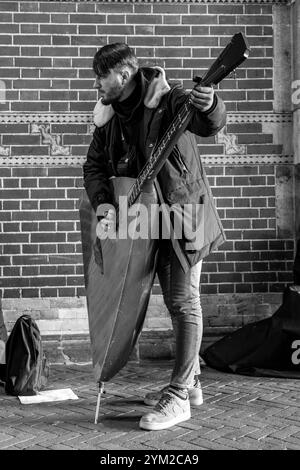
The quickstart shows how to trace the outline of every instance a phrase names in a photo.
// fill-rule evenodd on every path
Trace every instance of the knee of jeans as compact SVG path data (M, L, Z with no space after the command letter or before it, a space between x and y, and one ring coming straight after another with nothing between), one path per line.
M190 297L179 298L175 298L177 297L172 298L169 304L168 308L170 312L171 316L192 315L197 317L202 318L202 310L199 296L188 296Z

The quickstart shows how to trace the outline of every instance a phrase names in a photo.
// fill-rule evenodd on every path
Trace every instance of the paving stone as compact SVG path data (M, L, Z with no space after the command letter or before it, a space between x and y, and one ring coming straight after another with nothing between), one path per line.
M143 402L144 395L149 391L158 390L164 386L172 370L172 361L146 361L142 363L131 362L105 386L106 393L102 397L98 424L94 425L94 420L97 398L97 389L91 364L81 365L52 365L49 388L54 389L71 387L80 400L48 403L37 405L21 405L16 397L8 397L0 388L0 448L11 450L27 449L32 450L148 450L263 449L300 449L300 381L294 380L240 376L219 372L203 366L201 380L204 393L204 404L199 407L192 407L192 415L191 419L169 429L152 432L141 430L138 425L140 417L150 409Z

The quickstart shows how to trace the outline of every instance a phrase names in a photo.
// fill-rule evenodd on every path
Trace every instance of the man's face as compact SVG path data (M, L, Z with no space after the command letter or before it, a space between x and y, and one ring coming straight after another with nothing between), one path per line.
M99 90L99 94L101 98L104 105L107 105L120 100L121 99L125 88L123 76L118 72L111 70L108 75L104 76L96 76L94 87Z

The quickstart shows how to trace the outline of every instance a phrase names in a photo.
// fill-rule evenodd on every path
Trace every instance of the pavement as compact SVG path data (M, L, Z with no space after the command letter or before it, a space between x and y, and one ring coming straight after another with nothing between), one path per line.
M172 368L172 362L155 361L137 363L131 362L106 385L106 393L102 396L98 424L94 425L94 419L98 392L91 364L51 365L50 377L47 389L71 388L80 399L31 405L22 405L17 397L7 396L0 386L0 449L15 450L107 450L124 451L140 449L145 451L156 450L231 450L235 449L256 450L272 450L300 449L300 380L257 377L250 377L219 372L207 367L203 367L201 380L204 394L204 404L199 407L192 407L192 419L169 429L160 431L147 431L140 429L138 425L140 418L150 408L143 404L143 396L149 391L160 388L166 384Z

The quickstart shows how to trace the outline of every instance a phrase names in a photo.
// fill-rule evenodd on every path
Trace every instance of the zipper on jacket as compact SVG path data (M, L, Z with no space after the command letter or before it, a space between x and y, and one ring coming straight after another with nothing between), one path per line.
M189 171L185 163L177 146L175 146L174 149L175 156L176 156L182 169L184 173L189 173Z

